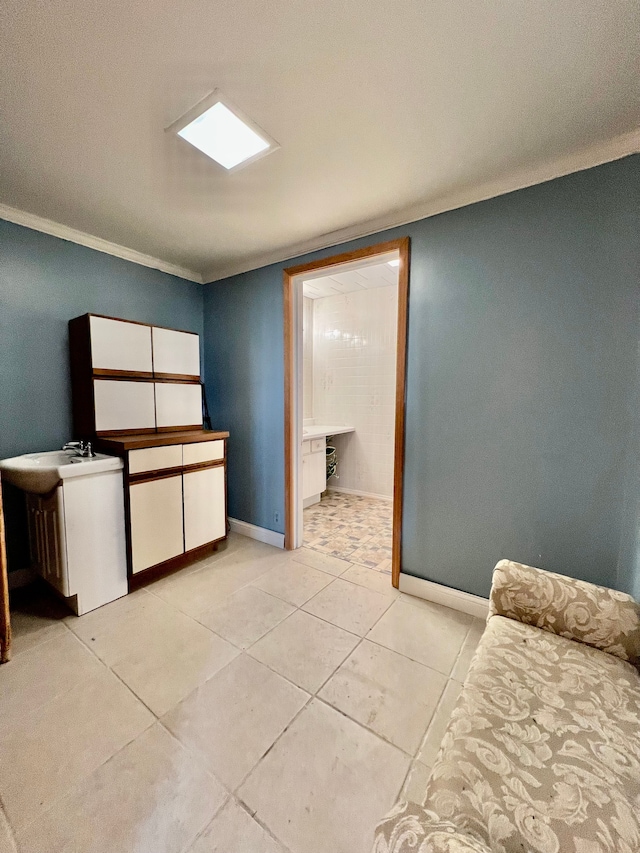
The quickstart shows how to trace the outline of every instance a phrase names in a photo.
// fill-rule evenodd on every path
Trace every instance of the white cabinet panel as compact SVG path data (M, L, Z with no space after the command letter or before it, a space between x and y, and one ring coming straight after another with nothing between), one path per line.
M152 382L137 382L121 380L96 380L94 382L95 420L97 432L155 428L154 387Z
M306 454L302 456L303 472L303 500L323 492L326 488L326 455L325 451Z
M132 371L138 373L151 373L153 369L151 339L151 327L112 319L90 316L90 326L92 365L93 369L105 369L117 371Z
M168 329L153 327L152 333L153 341L153 358L154 370L156 374L176 374L174 375L200 377L200 356L199 335Z
M131 543L132 551L132 572L136 573L183 553L184 547L183 533L182 482L182 474L146 482L130 484L130 498Z
M185 550L187 551L226 536L225 477L224 465L183 474L184 504Z
M182 445L168 445L165 446L145 448L129 451L128 457L129 461L129 473L134 474L151 471L161 470L167 468L176 468L182 466Z
M167 383L155 383L156 413L157 427L202 426L202 405L201 386L197 384Z
M183 445L183 464L186 466L205 462L222 460L224 457L224 440L216 440L214 441L200 442L187 444Z

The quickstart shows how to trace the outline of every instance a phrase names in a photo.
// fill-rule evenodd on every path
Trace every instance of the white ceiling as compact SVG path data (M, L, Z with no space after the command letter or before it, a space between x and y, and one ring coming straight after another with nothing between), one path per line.
M303 280L303 296L314 299L368 289L397 285L398 281L398 267L392 267L386 262L371 264L310 279Z
M367 232L366 223L402 220L403 212L428 203L445 208L449 199L634 130L640 123L638 84L640 48L640 4L635 0L380 0L180 0L4 0L0 5L0 202L194 271L206 280L332 242L328 235ZM281 149L237 172L226 173L189 145L163 129L216 87L280 143Z

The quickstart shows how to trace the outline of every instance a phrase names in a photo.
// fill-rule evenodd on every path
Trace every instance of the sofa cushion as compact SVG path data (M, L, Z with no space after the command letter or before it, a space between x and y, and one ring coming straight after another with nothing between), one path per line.
M542 629L595 647L640 666L640 605L630 596L621 592L507 560L501 560L494 569L490 601L490 615L499 615L530 624Z
M640 850L640 676L634 667L612 655L499 615L490 618L444 739L427 786L422 824L423 842L413 848L423 853L441 850L428 839L437 822L448 822L464 831L466 838L500 853L636 853Z

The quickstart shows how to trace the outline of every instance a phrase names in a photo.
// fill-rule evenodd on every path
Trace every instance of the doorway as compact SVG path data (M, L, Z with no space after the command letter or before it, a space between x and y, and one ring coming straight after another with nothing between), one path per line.
M306 510L307 526L311 527L321 511L326 522L332 514L342 528L350 517L355 525L373 524L390 533L392 583L397 588L399 583L401 549L407 326L409 270L409 238L403 238L286 269L284 274L285 422L285 548L292 549L302 546L304 541L304 503L311 504ZM337 417L332 424L318 424L315 418L305 419L305 369L303 329L305 306L315 295L318 307L332 280L339 283L338 292L344 292L350 280L374 278L375 267L381 274L385 264L387 269L386 281L378 281L374 288L391 282L390 269L397 273L397 316L395 348L395 378L385 403L390 406L393 423L392 478L389 488L392 504L386 496L346 487L355 484L346 474L349 468L363 470L354 459L365 435L355 438L352 425ZM329 475L334 446L336 450L338 469L326 481L329 493L309 496L310 470L318 477L327 457ZM352 346L359 347L364 341L353 340L350 331L329 328L324 321L321 334L328 337L341 336ZM341 464L346 475L340 483ZM377 397L370 402L373 407L378 402ZM376 310L380 314L380 303Z

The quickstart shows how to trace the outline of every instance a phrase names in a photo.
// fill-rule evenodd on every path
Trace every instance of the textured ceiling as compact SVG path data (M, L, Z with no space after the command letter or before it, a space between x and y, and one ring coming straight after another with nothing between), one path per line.
M195 271L208 279L279 256L284 258L321 237L431 201L437 201L626 133L639 125L640 4L635 0L394 0L270 0L180 0L100 0L4 0L0 5L0 202ZM164 128L216 87L279 142L281 149L237 172L227 173Z
M369 289L397 285L398 281L398 268L390 266L388 262L365 265L342 272L338 271L329 275L303 280L303 296L313 299Z

